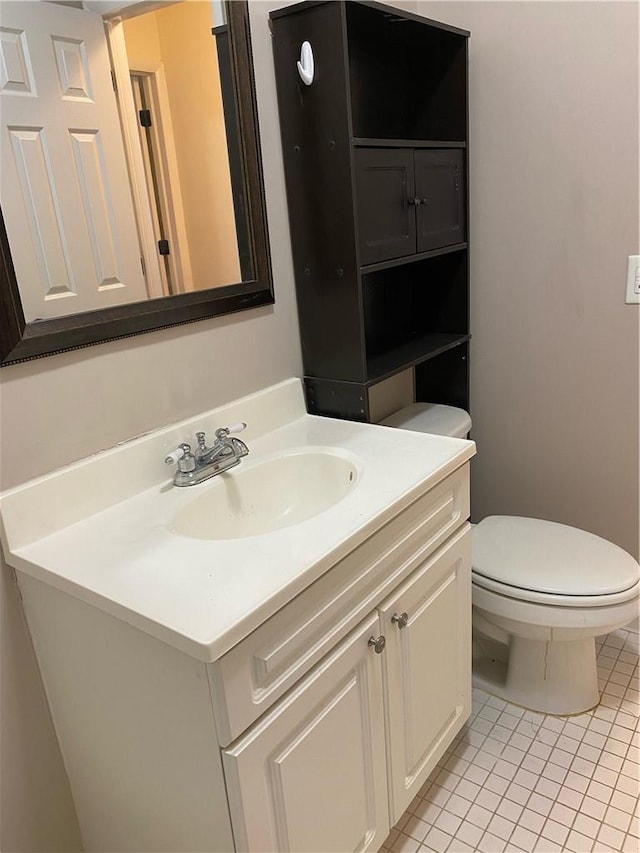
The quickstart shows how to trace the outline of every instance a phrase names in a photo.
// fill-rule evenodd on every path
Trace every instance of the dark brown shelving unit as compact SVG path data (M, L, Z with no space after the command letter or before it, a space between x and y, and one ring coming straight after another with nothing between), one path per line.
M468 58L468 32L367 0L302 2L270 13L308 409L312 413L370 421L369 388L406 369L414 369L416 400L469 408ZM316 75L310 87L301 82L296 66L304 40L312 44Z

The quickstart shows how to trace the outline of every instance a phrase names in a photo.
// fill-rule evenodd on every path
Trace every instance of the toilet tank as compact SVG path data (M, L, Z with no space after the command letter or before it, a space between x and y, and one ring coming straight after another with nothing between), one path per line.
M426 433L462 438L466 438L472 426L472 422L468 413L463 409L441 404L436 404L417 402L405 407L389 416L380 422L383 425Z

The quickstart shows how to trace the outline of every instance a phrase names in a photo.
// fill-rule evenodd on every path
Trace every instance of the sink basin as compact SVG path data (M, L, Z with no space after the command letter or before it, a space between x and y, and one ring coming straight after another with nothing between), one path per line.
M307 520L336 504L353 489L357 481L357 466L349 458L327 450L306 450L284 454L247 467L238 466L210 481L205 490L178 512L173 519L171 529L174 533L193 538L211 540L243 538L263 534Z

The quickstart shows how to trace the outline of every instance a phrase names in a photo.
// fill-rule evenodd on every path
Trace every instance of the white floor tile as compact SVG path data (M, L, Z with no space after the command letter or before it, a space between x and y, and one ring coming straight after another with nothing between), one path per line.
M483 834L483 830L475 825L467 822L465 822L458 830L455 837L456 839L469 844L475 849Z
M524 806L520 805L516 802L504 799L497 808L496 813L501 816L514 822L517 823L524 810Z
M595 840L602 824L597 820L582 813L577 815L572 828L583 835Z
M545 822L545 817L538 813L527 807L522 814L519 820L518 824L538 835L541 831Z
M563 845L569 833L569 827L566 826L552 819L547 819L542 831L543 836L559 844Z
M583 794L568 787L563 787L560 791L557 798L557 802L574 810L575 811L579 811L584 798Z
M435 825L439 829L452 836L455 834L462 822L463 819L445 810L443 810L437 820ZM627 822L627 826L630 820L630 816L628 816L629 820Z
M581 812L601 822L606 812L607 806L606 804L590 797L586 796L583 801L581 808Z
M484 783L484 788L485 788L500 795L504 794L510 784L508 780L492 772Z
M571 827L577 815L577 811L561 804L562 803L556 802L550 812L549 818L567 827Z
M514 782L508 788L505 794L505 798L506 798L524 806L528 800L531 794L531 789L525 787Z
M560 784L547 778L541 777L536 785L535 790L536 792L555 800L561 788Z
M393 853L415 853L420 847L420 842L417 840L400 832L391 849Z
M617 772L602 766L597 766L593 775L593 780L615 789L619 775L619 772ZM621 768L621 773L623 768Z
M565 778L563 785L565 787L574 790L584 796L588 787L590 781L588 777L570 770Z
M474 802L492 812L497 808L501 801L500 796L493 792L483 787L479 793ZM631 815L628 815L630 821Z
M637 804L637 798L623 792L616 790L612 796L611 802L611 806L621 810L630 814L632 814Z
M477 849L483 853L502 853L506 847L506 841L488 832L482 837Z
M543 796L534 792L528 800L527 807L544 817L548 816L549 813L554 804L553 800Z
M610 805L605 814L604 821L605 824L610 825L626 833L631 821L631 814L622 811Z
M466 819L465 820L485 830L492 817L492 813L488 810L478 805L474 804L467 814Z
M620 850L625 837L624 833L617 829L604 824L600 830L596 841L596 845L603 844L609 849L616 850Z
M637 838L627 835L624 842L623 841L622 850L625 853L639 853L640 849L640 845Z
M640 819L638 809L640 782L640 697L638 675L638 631L620 630L597 641L599 675L603 686L601 705L590 711L567 719L524 710L478 689L473 690L473 711L469 721L382 847L385 853L518 853L640 853Z
M402 828L403 833L419 841L422 841L431 828L430 824L414 816L412 816L406 824Z
M536 845L538 835L521 826L516 826L510 840L512 843L528 853L533 853Z
M575 853L590 853L593 849L594 841L586 836L582 835L573 829L569 834L565 844L566 849Z
M430 830L424 841L425 846L436 853L445 853L452 840L452 836L435 827Z

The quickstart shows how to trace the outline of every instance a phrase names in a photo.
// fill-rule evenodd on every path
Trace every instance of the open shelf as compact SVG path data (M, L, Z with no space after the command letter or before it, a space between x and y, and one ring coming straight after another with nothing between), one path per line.
M354 136L364 138L411 140L465 140L467 110L466 69L467 33L437 26L427 26L417 18L400 13L396 15L365 3L346 3L346 11L349 70Z
M469 334L468 311L467 263L466 252L444 254L407 265L380 270L362 277L362 298L367 369L367 379L395 371L396 361L406 356L408 367L422 360L420 348L424 347L426 359L434 356L440 349L465 339Z
M469 334L460 335L449 333L428 333L420 337L410 340L371 359L368 364L368 376L367 385L375 384L408 368L422 363L458 346L467 342L470 338Z
M469 342L466 341L441 353L438 357L422 361L415 366L415 399L421 402L440 403L468 410L469 406Z

